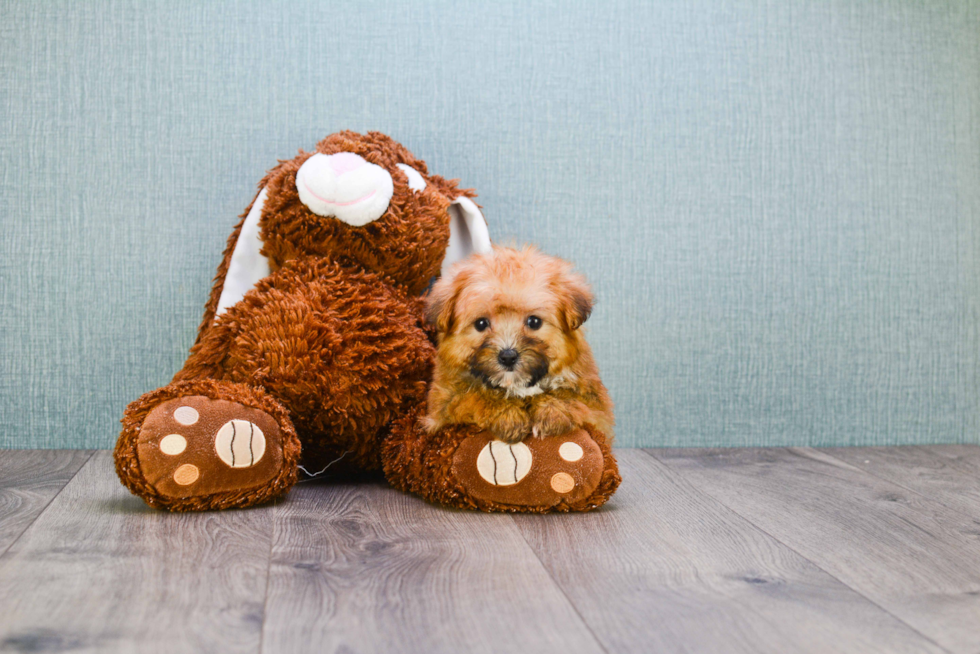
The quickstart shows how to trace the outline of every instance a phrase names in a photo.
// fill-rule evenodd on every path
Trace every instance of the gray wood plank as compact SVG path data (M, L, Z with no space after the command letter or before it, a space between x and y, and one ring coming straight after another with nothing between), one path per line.
M10 546L36 518L92 455L92 451L72 450L1 450L0 455L0 556L4 553Z
M330 652L418 652L426 654L468 652L560 652L566 654L603 651L522 538L510 516L463 512L435 507L378 483L353 484L302 484L293 490L288 502L278 506L263 645L263 653Z
M980 648L980 523L924 497L876 477L824 453L805 448L766 450L654 450L648 451L695 485L933 640L953 652L977 652Z
M852 652L939 652L943 649L711 498L704 495L653 458L638 450L617 450L624 482L614 499L598 513L561 516L515 516L526 539L608 652Z
M980 445L976 444L950 444L946 445L934 445L918 446L938 456L958 461L973 470L980 470Z
M199 514L173 514L151 510L118 483L110 452L97 452L0 560L0 651L183 652L255 652L259 651L263 605L271 543L271 508Z
M980 446L905 446L899 447L849 448L829 448L822 451L863 470L932 499L945 506L976 519L980 519Z

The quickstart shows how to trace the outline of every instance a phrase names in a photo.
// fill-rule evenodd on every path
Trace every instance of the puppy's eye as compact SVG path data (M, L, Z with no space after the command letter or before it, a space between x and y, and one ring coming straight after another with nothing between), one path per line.
M537 316L531 315L526 320L526 324L529 329L534 330L539 329L542 325L542 320Z
M480 318L474 322L474 327L478 332L482 332L489 328L490 324L489 320L485 318Z

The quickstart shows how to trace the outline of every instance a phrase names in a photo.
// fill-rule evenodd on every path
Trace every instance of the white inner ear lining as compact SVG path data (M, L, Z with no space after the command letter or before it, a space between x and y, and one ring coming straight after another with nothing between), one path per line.
M261 254L262 244L259 225L264 204L268 192L263 188L256 198L243 224L234 248L215 313L215 319L236 303L263 278L271 274L268 259Z
M406 164L399 163L395 165L405 174L408 179L408 185L410 189L416 192L420 192L426 188L427 184L421 174L414 168Z
M446 252L441 269L442 275L446 275L453 264L475 253L480 254L488 254L492 252L492 246L486 222L480 210L473 201L463 195L452 202L449 208L450 222L450 237Z

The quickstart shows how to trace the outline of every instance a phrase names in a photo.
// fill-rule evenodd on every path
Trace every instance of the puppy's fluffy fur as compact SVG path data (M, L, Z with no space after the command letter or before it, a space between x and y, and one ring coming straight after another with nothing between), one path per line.
M473 256L461 262L434 285L427 299L428 318L438 332L438 349L434 377L428 396L427 428L434 432L446 424L469 423L490 431L497 439L514 444L529 435L544 437L560 435L580 425L591 424L611 439L613 423L612 402L599 376L591 351L580 328L592 312L593 296L583 276L573 272L570 263L543 254L532 247L517 249L495 247L491 254Z

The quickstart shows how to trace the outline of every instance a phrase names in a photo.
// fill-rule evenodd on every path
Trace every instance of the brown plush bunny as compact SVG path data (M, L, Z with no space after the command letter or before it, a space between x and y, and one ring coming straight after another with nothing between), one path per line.
M454 489L450 497L440 491L420 494L454 505L496 508L469 499L470 491L439 465L412 466L426 457L433 464L436 451L422 453L414 418L423 413L434 350L420 295L440 272L471 253L491 251L487 227L470 191L458 189L456 183L428 173L425 163L385 134L340 132L272 169L260 183L260 191L229 238L191 355L169 385L143 395L126 409L114 457L121 482L152 506L179 511L251 506L281 495L295 483L301 459L305 470L317 471L333 461L350 470L382 469L394 485L419 492L426 486ZM448 429L439 450L451 457L469 432ZM541 505L520 510L548 510Z

